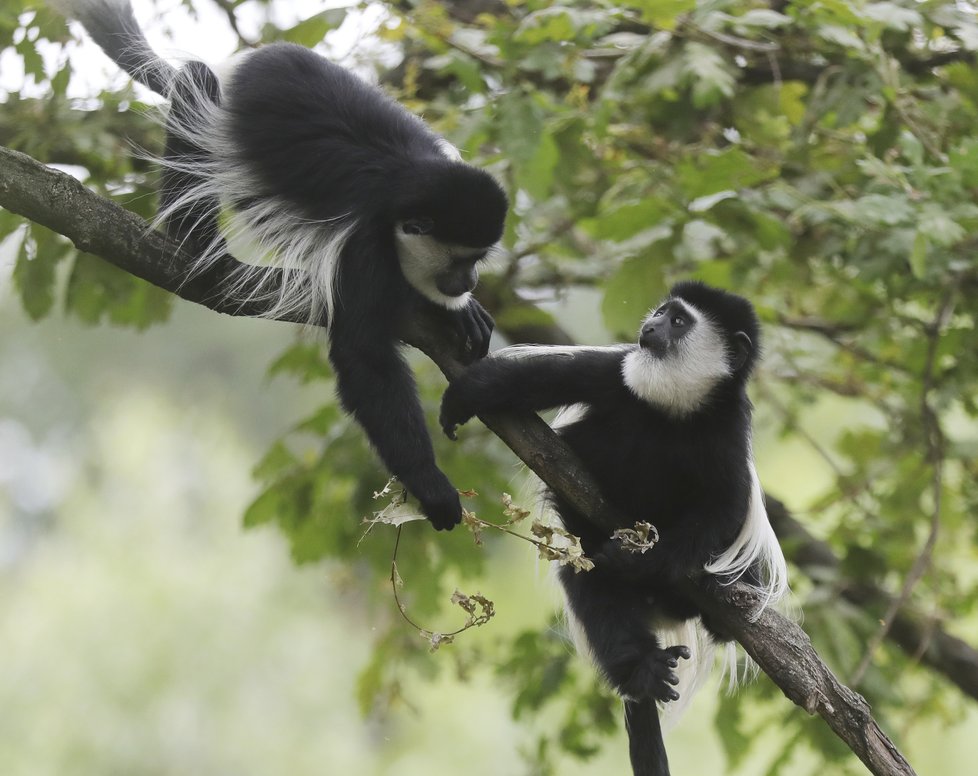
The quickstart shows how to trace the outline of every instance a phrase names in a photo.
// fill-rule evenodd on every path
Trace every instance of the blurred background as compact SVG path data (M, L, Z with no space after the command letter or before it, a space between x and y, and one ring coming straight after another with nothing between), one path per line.
M135 2L136 13L158 50L217 61L244 44L283 38L317 47L387 88L505 182L514 203L502 256L482 284L504 342L564 333L589 344L629 338L642 313L678 278L693 275L752 297L764 319L766 360L754 387L757 462L765 488L840 560L838 566L810 565L797 538L786 540L797 609L823 658L870 700L882 725L921 775L963 772L978 757L976 580L975 265L978 175L976 17L956 3L498 3L187 2ZM398 614L388 582L394 532L359 526L387 478L357 429L339 414L320 338L285 324L230 318L169 298L6 211L0 211L0 738L3 774L450 774L599 774L628 772L619 706L572 653L556 614L559 599L546 564L515 538L493 536L481 549L462 531L437 536L421 523L406 526L398 563L411 618L434 630L452 630L465 618L448 600L455 587L493 599L497 618L435 652ZM156 173L133 154L133 144L159 150L151 95L133 86L72 26L46 8L15 0L0 9L0 142L63 168L145 217L155 210ZM865 773L822 723L792 706L765 677L730 698L708 685L667 740L674 773ZM438 440L438 455L455 483L480 491L470 504L485 518L500 518L503 491L532 504L533 487L511 454L473 423L455 445ZM916 641L880 632L886 598L899 595L921 566L900 612L921 630ZM413 357L431 421L445 383L431 364Z

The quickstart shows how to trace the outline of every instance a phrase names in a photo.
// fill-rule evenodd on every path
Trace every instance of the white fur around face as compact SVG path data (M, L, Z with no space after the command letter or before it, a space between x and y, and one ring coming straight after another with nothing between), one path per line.
M710 392L723 380L732 375L728 352L719 328L699 310L685 302L684 306L695 322L692 330L676 343L676 347L660 358L641 348L627 355L623 361L622 372L625 384L636 396L654 406L679 417L689 415L702 407Z
M398 223L395 228L398 255L402 272L410 284L424 296L433 302L449 309L461 309L468 304L471 294L467 292L459 296L448 296L439 290L435 282L436 275L451 268L453 258L462 258L483 252L472 248L443 242L429 235L406 234Z

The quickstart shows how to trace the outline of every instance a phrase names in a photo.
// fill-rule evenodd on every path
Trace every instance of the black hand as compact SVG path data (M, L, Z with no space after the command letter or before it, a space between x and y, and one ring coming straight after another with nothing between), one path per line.
M462 519L462 507L457 489L439 472L440 478L417 490L422 491L415 494L420 503L422 510L436 530L452 530Z
M465 397L466 391L464 377L449 385L443 397L440 412L439 421L445 435L453 441L457 439L456 432L457 426L465 423L471 418L473 413L466 408L467 402Z
M491 336L494 326L493 319L477 300L471 298L466 306L454 312L455 320L459 331L462 344L459 357L463 363L468 363L485 357L488 352Z

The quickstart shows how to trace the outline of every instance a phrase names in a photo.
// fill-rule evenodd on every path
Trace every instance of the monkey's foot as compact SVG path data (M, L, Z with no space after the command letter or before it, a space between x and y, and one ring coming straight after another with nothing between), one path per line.
M623 695L633 698L653 698L658 701L665 702L678 700L679 694L673 687L679 683L679 678L675 670L678 666L679 659L688 659L692 655L688 647L680 645L666 648L655 648L642 658L629 680L621 689Z

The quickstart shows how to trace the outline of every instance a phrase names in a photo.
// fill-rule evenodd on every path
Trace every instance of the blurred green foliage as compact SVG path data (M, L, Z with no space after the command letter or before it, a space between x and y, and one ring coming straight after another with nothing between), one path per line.
M616 338L630 338L641 315L677 278L696 277L752 298L765 322L765 362L756 386L761 473L774 472L783 451L805 446L812 471L764 480L843 559L839 569L811 579L796 571L794 582L809 634L840 677L852 677L879 625L880 612L864 612L839 599L838 589L872 583L896 594L919 561L929 532L936 531L936 546L907 603L940 624L977 642L975 550L978 354L973 333L978 304L975 230L978 225L978 17L964 4L936 1L746 0L553 3L422 0L388 3L373 46L396 65L377 68L384 86L505 183L513 202L501 257L484 285L499 301L501 328L552 320L517 297L548 303L579 287L597 290L605 327ZM159 135L129 88L85 101L67 97L71 64L62 54L42 59L71 38L60 18L16 0L0 9L0 52L24 62L25 90L8 94L0 111L0 141L49 162L83 167L86 183L147 217L152 214L156 175L127 142L158 151ZM254 472L265 488L245 513L246 526L273 522L286 534L297 563L328 559L347 564L376 602L388 603L389 548L379 541L358 546L357 516L368 513L384 479L361 434L329 400L271 448ZM465 638L451 648L460 664L471 658L497 666L513 692L515 717L546 714L553 724L525 754L533 773L551 773L560 757L588 758L616 725L617 706L573 659L542 611L537 628L466 647ZM89 257L78 256L59 238L33 226L23 233L13 279L25 309L35 319L58 309L86 323L102 320L139 327L164 319L170 306L160 293ZM798 750L809 750L837 773L860 769L822 723L792 709L768 682L719 704L715 720L732 769L742 762L773 719L780 732L767 774L792 773ZM466 535L409 531L399 558L413 614L434 620L455 615L446 604L454 586L492 578L493 545L479 550ZM962 715L962 695L911 657L884 641L858 685L893 734L922 719L949 721ZM455 483L480 491L471 506L488 518L511 483L512 459L484 430L467 427L460 444L439 443L438 456ZM426 673L440 665L399 621L380 630L357 690L362 709L375 710L395 697L405 665ZM304 343L291 348L273 367L332 393L330 371L320 348ZM262 33L312 45L370 2ZM433 417L442 382L433 367L417 362L428 417ZM0 212L0 237L25 228L18 220Z

